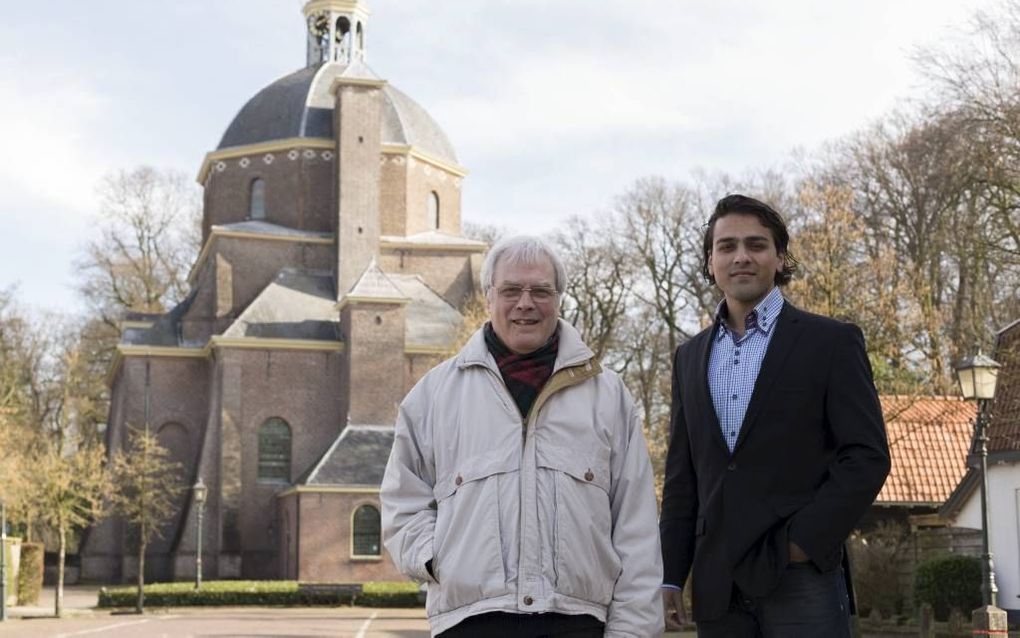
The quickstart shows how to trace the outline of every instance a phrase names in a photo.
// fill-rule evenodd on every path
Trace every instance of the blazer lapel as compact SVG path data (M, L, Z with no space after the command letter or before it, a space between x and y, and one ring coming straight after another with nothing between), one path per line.
M702 333L704 338L698 349L699 355L697 370L699 378L695 379L696 385L701 391L697 393L701 411L710 416L707 420L708 427L713 431L713 436L728 456L730 452L722 433L721 427L711 395L708 379L708 372L709 360L717 329L714 327Z
M781 375L784 364L789 354L793 349L802 331L801 311L785 300L777 324L772 328L775 332L767 348L738 437L734 447L735 454L755 424L759 411L770 397L772 387Z

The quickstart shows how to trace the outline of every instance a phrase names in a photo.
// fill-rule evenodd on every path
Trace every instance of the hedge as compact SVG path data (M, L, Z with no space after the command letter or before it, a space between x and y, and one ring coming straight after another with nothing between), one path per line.
M915 579L915 596L917 605L928 602L932 606L936 620L944 621L949 618L951 611L955 608L967 615L982 604L981 583L982 574L980 559L975 557L956 555L946 555L932 558L924 562L918 567Z
M14 539L8 535L6 542L0 547L0 551L4 552L6 579L6 591L8 598L16 594L17 583L13 566Z
M361 585L322 583L299 583L295 581L207 581L198 591L191 582L160 583L144 585L145 605L150 607L201 606L244 606L248 605L267 606L298 606L354 604L371 607L422 607L418 599L419 585L411 582L371 582ZM137 587L125 586L113 588L101 588L97 605L102 608L135 606Z
M26 543L21 544L20 555L20 563L17 586L17 599L19 605L32 605L38 603L43 583L44 567L44 545L40 543Z

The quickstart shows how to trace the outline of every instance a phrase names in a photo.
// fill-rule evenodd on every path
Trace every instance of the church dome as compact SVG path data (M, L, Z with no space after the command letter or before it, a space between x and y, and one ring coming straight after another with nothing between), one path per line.
M227 128L216 150L290 138L334 138L333 115L334 96L329 92L334 79L340 77L371 79L379 79L362 60L349 63L327 62L304 68L281 78L261 90L244 105ZM382 143L411 146L442 161L457 164L455 152L447 137L438 124L422 107L405 94L386 83L382 89Z

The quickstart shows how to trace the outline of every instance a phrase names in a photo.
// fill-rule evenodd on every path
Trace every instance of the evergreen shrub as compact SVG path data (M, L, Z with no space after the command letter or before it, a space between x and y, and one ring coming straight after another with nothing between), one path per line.
M945 621L949 619L952 610L956 609L967 614L982 605L981 584L981 568L980 559L972 556L946 555L932 558L919 565L915 577L915 594L916 604L928 603L932 606L936 620Z

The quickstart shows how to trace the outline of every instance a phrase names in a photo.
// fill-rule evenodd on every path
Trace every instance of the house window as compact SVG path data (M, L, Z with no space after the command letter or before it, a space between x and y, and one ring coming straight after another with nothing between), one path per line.
M378 509L371 505L361 505L354 513L352 523L352 556L376 557L381 555L381 535L380 514Z
M258 480L265 482L275 482L290 483L291 435L291 430L288 424L282 419L274 417L265 421L260 428L258 434L259 443L258 448Z
M260 220L265 219L266 215L265 210L265 189L264 180L257 178L251 182L250 196L249 217L254 220Z
M431 191L428 200L428 226L429 230L435 230L439 228L440 204L438 195L435 191Z

